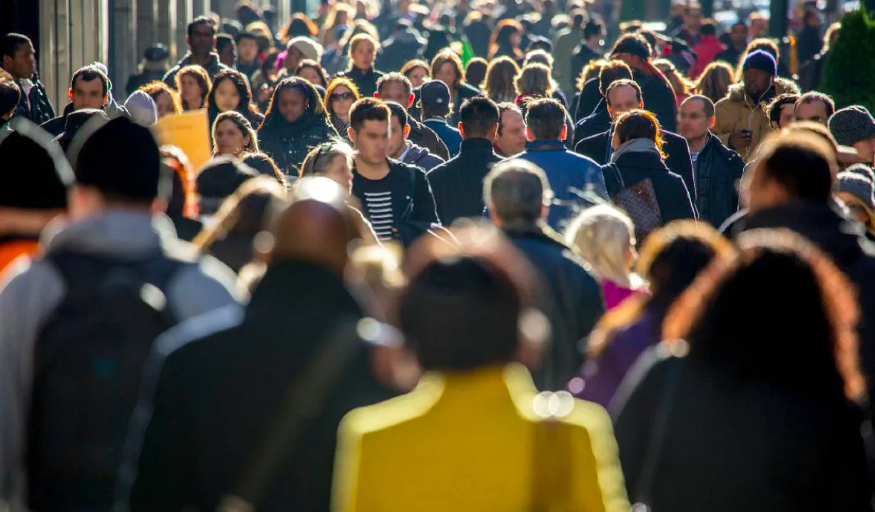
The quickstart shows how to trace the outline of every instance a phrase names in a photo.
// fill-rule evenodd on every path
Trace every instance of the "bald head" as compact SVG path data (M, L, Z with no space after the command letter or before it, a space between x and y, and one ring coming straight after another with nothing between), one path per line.
M292 259L308 261L322 265L337 273L342 275L348 261L348 246L351 241L361 237L357 224L344 200L345 191L332 180L323 177L303 178L298 181L293 192L292 205L282 213L276 225L274 236L275 240L272 256L273 261Z

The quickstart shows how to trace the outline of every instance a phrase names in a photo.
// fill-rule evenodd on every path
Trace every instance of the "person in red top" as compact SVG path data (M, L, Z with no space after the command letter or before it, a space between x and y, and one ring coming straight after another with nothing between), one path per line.
M700 30L700 38L694 49L697 58L695 64L690 72L690 78L695 79L701 74L710 63L714 61L717 55L727 49L719 40L717 36L716 25L715 21L709 19L702 23Z

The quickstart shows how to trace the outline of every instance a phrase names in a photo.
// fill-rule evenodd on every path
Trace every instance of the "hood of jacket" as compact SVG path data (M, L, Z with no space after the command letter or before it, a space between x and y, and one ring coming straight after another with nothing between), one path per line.
M783 78L777 77L774 82L775 88L775 96L783 94L792 93L799 94L799 87L793 82ZM746 93L744 87L744 83L742 82L729 86L727 98L732 101L743 102L747 99L752 100Z
M162 216L153 216L147 213L124 210L107 210L95 216L78 221L68 223L62 220L55 221L45 229L41 238L41 243L49 253L63 251L80 252L88 254L122 257L160 252L164 243L172 243L176 237L175 230L169 218Z
M833 206L807 203L797 203L764 210L750 215L744 220L743 231L761 228L784 228L789 229L812 241L822 250L831 256L840 266L850 264L857 260L863 252L865 246L868 252L872 246L865 240L863 228L841 216Z

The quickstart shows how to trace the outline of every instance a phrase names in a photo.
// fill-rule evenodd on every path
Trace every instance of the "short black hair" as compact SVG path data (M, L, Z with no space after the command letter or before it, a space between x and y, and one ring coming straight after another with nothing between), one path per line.
M686 103L690 101L698 101L702 102L705 113L708 118L711 118L715 116L715 105L713 101L709 98L703 95L692 95L682 102Z
M585 39L598 35L601 35L604 31L604 27L603 23L599 20L592 20L588 21L584 27L583 34Z
M782 108L786 105L795 105L800 97L798 94L790 93L786 93L778 96L765 108L770 121L779 124Z
M483 97L477 97L466 100L462 105L460 111L460 120L465 133L465 138L487 137L493 128L498 124L499 118L499 110L497 105L490 99Z
M586 21L587 17L584 11L578 11L574 13L572 20L572 27L581 27L584 23Z
M703 21L700 27L700 34L704 36L716 36L717 32L717 27L715 21L710 19L706 19L708 20Z
M826 155L815 146L804 139L786 138L779 141L772 146L767 146L766 154L760 158L761 162L756 169L756 173L762 173L763 178L773 180L782 186L790 195L793 199L822 204L827 204L833 188L833 175L830 163Z
M525 120L527 125L531 130L535 138L539 140L557 140L559 139L566 120L566 112L563 106L557 100L546 98L537 99L528 103Z
M363 97L352 105L349 112L350 126L356 134L363 126L365 121L372 120L388 122L391 111L389 107L383 102L371 97Z
M822 102L825 106L827 113L827 118L831 117L835 112L835 103L831 97L821 92L815 91L810 91L805 93L800 97L798 99L795 106L797 107L802 104L808 104L816 102Z
M739 19L731 25L730 30L730 31L737 27L738 26L742 26L746 28L748 28L747 22L742 19Z
M27 44L32 45L32 41L25 35L17 33L9 33L0 38L0 54L14 58L15 53L21 45Z
M233 38L230 34L225 33L221 33L217 35L216 42L216 48L217 52L221 54L224 48L228 46L235 46L235 42Z
M250 39L257 42L258 40L257 36L251 32L243 31L238 34L235 38L235 42L239 45L240 41L244 39Z
M75 89L75 84L80 78L88 82L98 79L102 82L104 97L109 92L109 79L100 69L95 66L89 65L77 70L72 77L71 82L71 89Z
M630 67L625 62L617 60L612 60L602 67L598 74L599 85L599 89L607 98L607 90L613 82L623 79L632 79L633 75Z
M392 117L398 119L399 125L403 128L408 125L409 121L409 116L406 109L402 106L396 102L392 101L385 101L385 103L389 108L391 112Z
M192 20L187 26L187 34L189 38L191 38L197 25L204 24L209 25L215 36L216 30L216 23L214 19L210 17L206 16L199 16Z
M0 116L3 116L13 111L17 106L21 99L21 91L18 85L14 81L8 80L0 80Z

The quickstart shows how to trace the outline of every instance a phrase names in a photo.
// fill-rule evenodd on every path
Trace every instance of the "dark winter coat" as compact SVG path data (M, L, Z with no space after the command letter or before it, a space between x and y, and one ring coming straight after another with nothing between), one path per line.
M577 81L582 71L590 61L602 58L602 55L592 50L584 41L574 49L571 61L570 76L570 83L576 88Z
M640 483L655 425L666 408L665 388L676 377L669 415L650 489L649 505L656 511L687 512L817 512L828 510L862 512L871 510L864 449L860 429L860 413L849 404L830 404L803 391L784 388L768 382L752 382L693 355L682 358L666 357L655 347L643 355L617 395L617 403L612 413L625 481L632 502L641 495Z
M875 245L866 239L864 229L855 222L845 219L829 205L805 204L795 204L749 214L739 222L737 229L744 230L763 228L786 228L796 232L813 242L833 260L847 275L856 286L861 314L861 320L858 326L861 366L869 386L869 396L875 396Z
M448 149L446 145L436 133L421 122L415 119L412 116L407 119L410 127L410 132L407 139L412 143L426 148L429 152L439 157L444 160L448 160L450 157Z
M42 124L54 118L56 114L44 86L38 78L34 76L33 80L33 85L27 95L20 79L17 83L21 91L21 97L15 111L15 116L19 116L27 118L36 124Z
M601 93L599 87L599 82L598 78L593 78L585 82L578 97L574 118L575 122L579 121L593 114L599 103L603 101L604 97Z
M162 81L165 74L165 71L144 71L141 73L131 75L128 80L126 86L126 92L128 96L143 86L154 81Z
M65 106L61 115L47 121L40 125L40 127L54 137L58 137L62 132L63 134L66 124L67 117L73 110L73 105L71 101Z
M589 115L577 121L574 133L574 140L575 148L577 143L586 138L605 132L611 128L612 121L606 105L606 101L602 98L593 112Z
M669 170L683 179L691 198L695 201L696 195L696 188L689 148L687 141L682 136L663 130L662 134L664 141L663 151L667 156L665 163ZM602 165L608 163L613 152L611 145L612 132L608 131L582 140L575 148L576 152L592 159Z
M563 231L567 222L583 208L591 206L592 202L583 200L575 191L583 192L588 191L597 195L603 199L608 199L603 176L600 165L591 159L567 150L559 140L538 140L528 144L526 151L517 157L531 162L544 170L556 199L560 204L550 205L548 223L554 230Z
M273 112L270 117L266 118L261 128L258 132L259 144L261 151L269 155L286 175L297 175L299 169L310 150L314 147L332 137L338 136L335 130L322 115L318 115L309 110L293 123L289 123L278 111Z
M191 53L187 53L175 66L168 71L163 80L165 84L175 90L176 86L175 78L180 69L186 66L193 64L192 56ZM206 65L202 66L207 72L211 80L214 80L219 71L230 69L219 61L219 57L217 53L212 53L209 60Z
M541 369L532 373L535 382L540 390L562 390L583 362L582 345L604 311L604 302L600 286L591 274L589 265L573 253L557 234L551 230L532 226L527 228L508 228L503 230L511 241L528 259L540 274L545 298L546 312L552 328L552 342L545 352Z
M715 227L721 226L723 222L738 210L738 198L737 185L741 179L744 168L744 162L739 155L722 144L718 138L709 133L708 140L700 153L694 166L696 181L696 203L698 212L702 221L706 221Z
M418 167L426 171L427 172L444 163L445 163L445 160L437 156L430 153L427 149L412 143L411 142L409 147L403 154L400 160L404 163Z
M796 46L798 62L804 64L820 53L823 46L823 37L819 29L811 26L805 26L798 35Z
M137 470L130 501L133 512L148 511L216 510L220 498L234 490L260 442L264 441L289 389L309 365L318 348L337 336L339 326L364 318L363 310L345 286L342 277L319 265L303 261L283 260L271 264L243 314L222 310L190 321L162 339L147 371L143 406L153 414L140 416L128 439L142 445L139 461L128 468ZM376 381L370 367L371 348L363 341L313 418L308 422L299 442L291 446L258 510L270 511L291 510L329 512L337 428L342 417L352 409L392 397L392 392Z
M740 50L729 44L726 49L719 53L715 57L715 61L721 61L730 64L733 68L737 67L744 52L746 48L743 48Z
M662 159L657 154L643 153L627 153L619 157L615 163L618 168L627 188L645 179L651 179L664 225L678 219L694 219L695 215L692 202L687 188L680 176L669 171ZM622 190L621 185L609 164L602 167L608 194L612 198Z
M427 42L417 34L409 30L405 30L400 32L396 32L394 36L383 43L381 51L376 60L376 68L395 71L401 69L405 63L411 60L419 59Z
M482 137L463 141L460 154L429 172L428 177L434 196L438 214L444 225L449 227L457 219L467 217L482 217L485 207L483 200L483 180L494 164L502 160L494 151L490 141Z
M366 71L363 71L353 65L352 69L338 73L335 77L350 79L357 87L362 97L373 97L377 89L377 81L385 74L372 68Z

